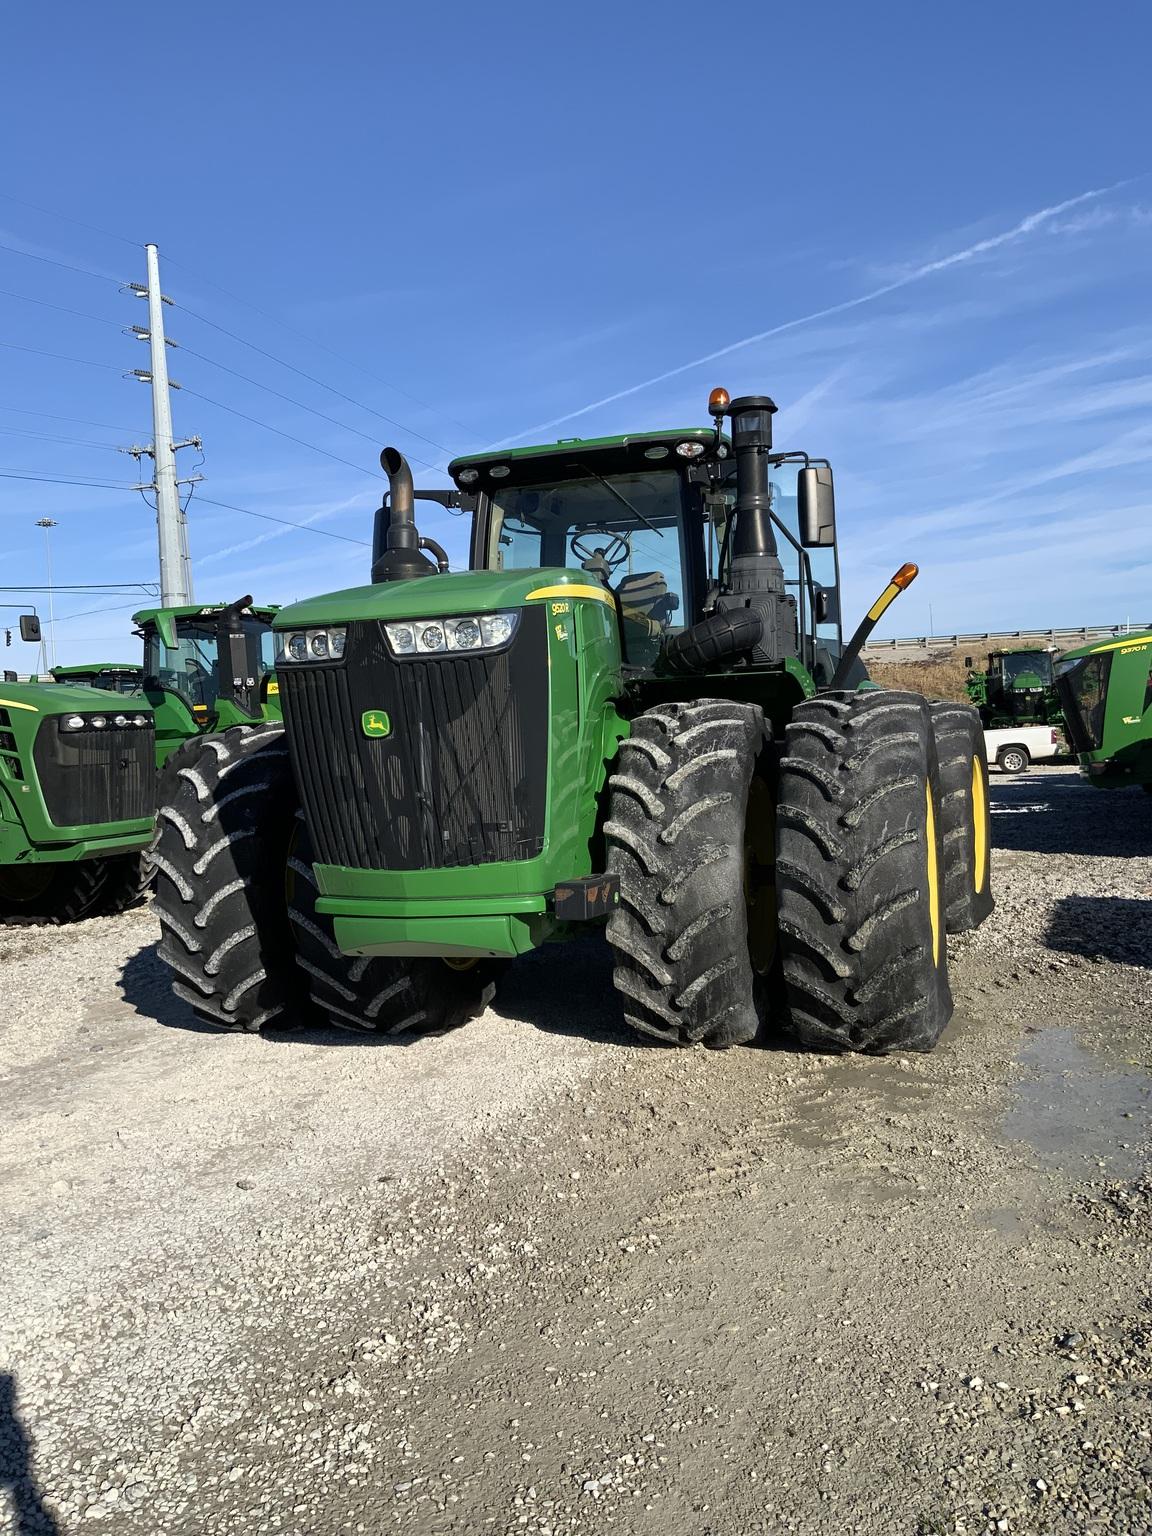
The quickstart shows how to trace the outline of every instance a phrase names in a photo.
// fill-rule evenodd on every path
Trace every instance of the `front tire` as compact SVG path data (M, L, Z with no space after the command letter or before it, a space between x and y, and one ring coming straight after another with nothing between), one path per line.
M444 1033L481 1014L494 998L503 963L495 960L458 961L413 957L360 957L342 953L334 940L332 920L317 911L318 890L313 869L313 854L306 824L299 816L288 860L288 912L298 965L305 974L311 1001L318 1013L333 1027L377 1034Z
M620 905L608 923L607 936L615 954L614 980L628 1024L639 1032L676 1045L705 1044L715 1049L752 1041L759 1032L767 976L774 963L775 937L771 792L765 764L769 727L758 706L723 700L701 700L686 704L670 703L643 713L633 721L631 737L622 743L619 766L609 781L608 819L604 829L608 847L608 870L619 879Z
M97 858L68 863L0 865L0 926L55 926L71 923L95 914L108 877L108 866L113 860Z
M152 883L153 871L150 854L146 852L109 858L105 861L110 867L96 903L89 915L98 916L116 916L141 904L147 896Z
M174 753L166 766L152 859L156 882L155 908L163 930L158 955L175 974L173 990L210 1023L230 1030L255 1031L271 1023L289 1024L308 1020L307 993L296 965L285 899L285 869L297 803L282 726L262 727L241 726L191 739Z
M940 777L928 702L919 695L891 690L871 690L855 693L829 693L803 702L795 710L780 764L777 879L780 941L792 1032L803 1044L821 1051L886 1053L897 1050L930 1051L951 1016L943 895Z

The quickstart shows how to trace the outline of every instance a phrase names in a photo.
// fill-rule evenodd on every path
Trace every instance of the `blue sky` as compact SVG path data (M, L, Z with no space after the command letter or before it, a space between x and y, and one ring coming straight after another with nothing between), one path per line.
M849 620L906 558L921 564L921 580L885 619L885 632L949 630L1152 619L1152 138L1146 81L1152 14L1132 0L1093 13L1067 3L706 8L676 3L398 7L348 3L151 8L146 24L162 63L156 91L146 70L145 19L72 2L8 16L0 126L8 151L1 174L0 359L0 467L7 473L128 483L134 464L113 448L149 439L148 389L121 375L146 363L146 348L119 331L145 316L116 283L143 278L142 242L157 241L165 268L177 435L203 435L205 481L189 510L198 597L286 600L364 579L372 510L379 496L377 449L394 440L429 484L449 454L493 443L696 423L712 384L771 393L779 404L776 440L834 460ZM3 585L45 580L39 517L51 515L55 579L80 583L154 579L153 516L133 491L0 478ZM131 655L130 599L58 597L57 656ZM338 534L302 532L209 505L208 497ZM462 551L460 523L441 518L426 528ZM26 669L35 656L16 642L4 662Z

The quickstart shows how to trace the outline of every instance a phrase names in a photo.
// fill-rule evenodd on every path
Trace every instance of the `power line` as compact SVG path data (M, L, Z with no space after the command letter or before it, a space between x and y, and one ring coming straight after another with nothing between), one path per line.
M107 444L89 440L51 434L40 433L22 429L0 426L0 433L68 445L90 447L106 451L119 452L123 451L117 445Z
M112 364L77 358L45 351L5 341L0 341L0 347L32 354L56 360L105 369L122 373L125 371L121 366Z
M255 511L200 495L197 499L197 505L208 505L240 513L255 518L268 521L333 539L358 545L368 547L370 541L345 536L310 524L300 523Z
M103 273L28 251L0 242L0 250L55 266L59 268L113 283L120 287L119 280Z
M291 434L204 395L183 385L184 393L287 439L301 446L355 470L362 475L366 473L364 466L357 464L327 450L298 438ZM376 478L385 478L377 472Z
M183 263L167 258L169 265L184 271L198 281L203 282L237 303L331 356L346 366L352 367L367 377L458 427L471 437L477 436L471 428L436 407L387 381L372 372L359 363L340 354L329 346L295 327L283 319L260 308L214 281L199 274Z
M67 422L73 424L92 426L130 435L134 434L138 429L86 419L77 418L41 412L0 404L0 410L52 420Z
M394 427L436 448L442 452L451 454L452 450L440 443L354 398L304 370L282 359L184 305L179 305L180 309L191 317L227 336L231 339L297 375ZM269 388L264 385L257 385L261 388Z
M121 235L84 222L66 214L37 205L8 192L0 191L0 196L6 200L40 213L63 221L125 244L140 248L141 242L132 241Z
M63 616L57 619L56 624L70 622L78 618L113 612L119 613L129 611L137 608L143 599L139 596L130 603L117 605L111 607L99 608L92 610L84 610L78 613Z
M290 404L313 415L326 422L363 439L376 446L378 438L360 431L314 408L241 373L180 343L181 351L233 376L254 387L261 389ZM414 455L408 455L416 462L430 469L432 465ZM407 427L399 429L408 432ZM398 422L390 424L399 426Z
M133 484L106 480L100 481L71 478L63 478L50 476L36 472L30 472L5 469L0 469L0 478L64 485L74 485L100 489L133 490L137 487Z
M0 296L10 297L52 309L73 316L123 329L122 322L76 310L63 306L29 295L18 293L14 291L0 289Z

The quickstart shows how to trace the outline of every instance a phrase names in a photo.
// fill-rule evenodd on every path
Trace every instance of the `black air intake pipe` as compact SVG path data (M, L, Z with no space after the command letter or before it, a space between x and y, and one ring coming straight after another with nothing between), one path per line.
M394 581L426 576L436 571L436 566L420 552L421 541L414 518L414 487L412 473L404 456L395 447L385 447L380 456L380 461L389 478L388 502L377 511L374 528L372 582Z

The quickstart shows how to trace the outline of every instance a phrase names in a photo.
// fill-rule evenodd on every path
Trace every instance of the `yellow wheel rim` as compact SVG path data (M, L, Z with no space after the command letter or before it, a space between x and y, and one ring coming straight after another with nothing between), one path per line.
M748 946L752 967L757 974L764 975L771 969L775 957L777 942L777 907L775 881L775 808L771 792L766 782L757 775L751 782L745 824L744 855L744 891L748 928Z
M449 968L458 971L466 971L475 967L479 962L479 957L441 957L444 965Z
M974 836L974 882L976 893L982 893L986 882L988 851L988 825L989 815L985 782L979 758L974 756L972 762L972 805Z
M941 898L936 837L936 817L931 785L926 784L926 826L928 890L934 966L939 964L941 935Z

